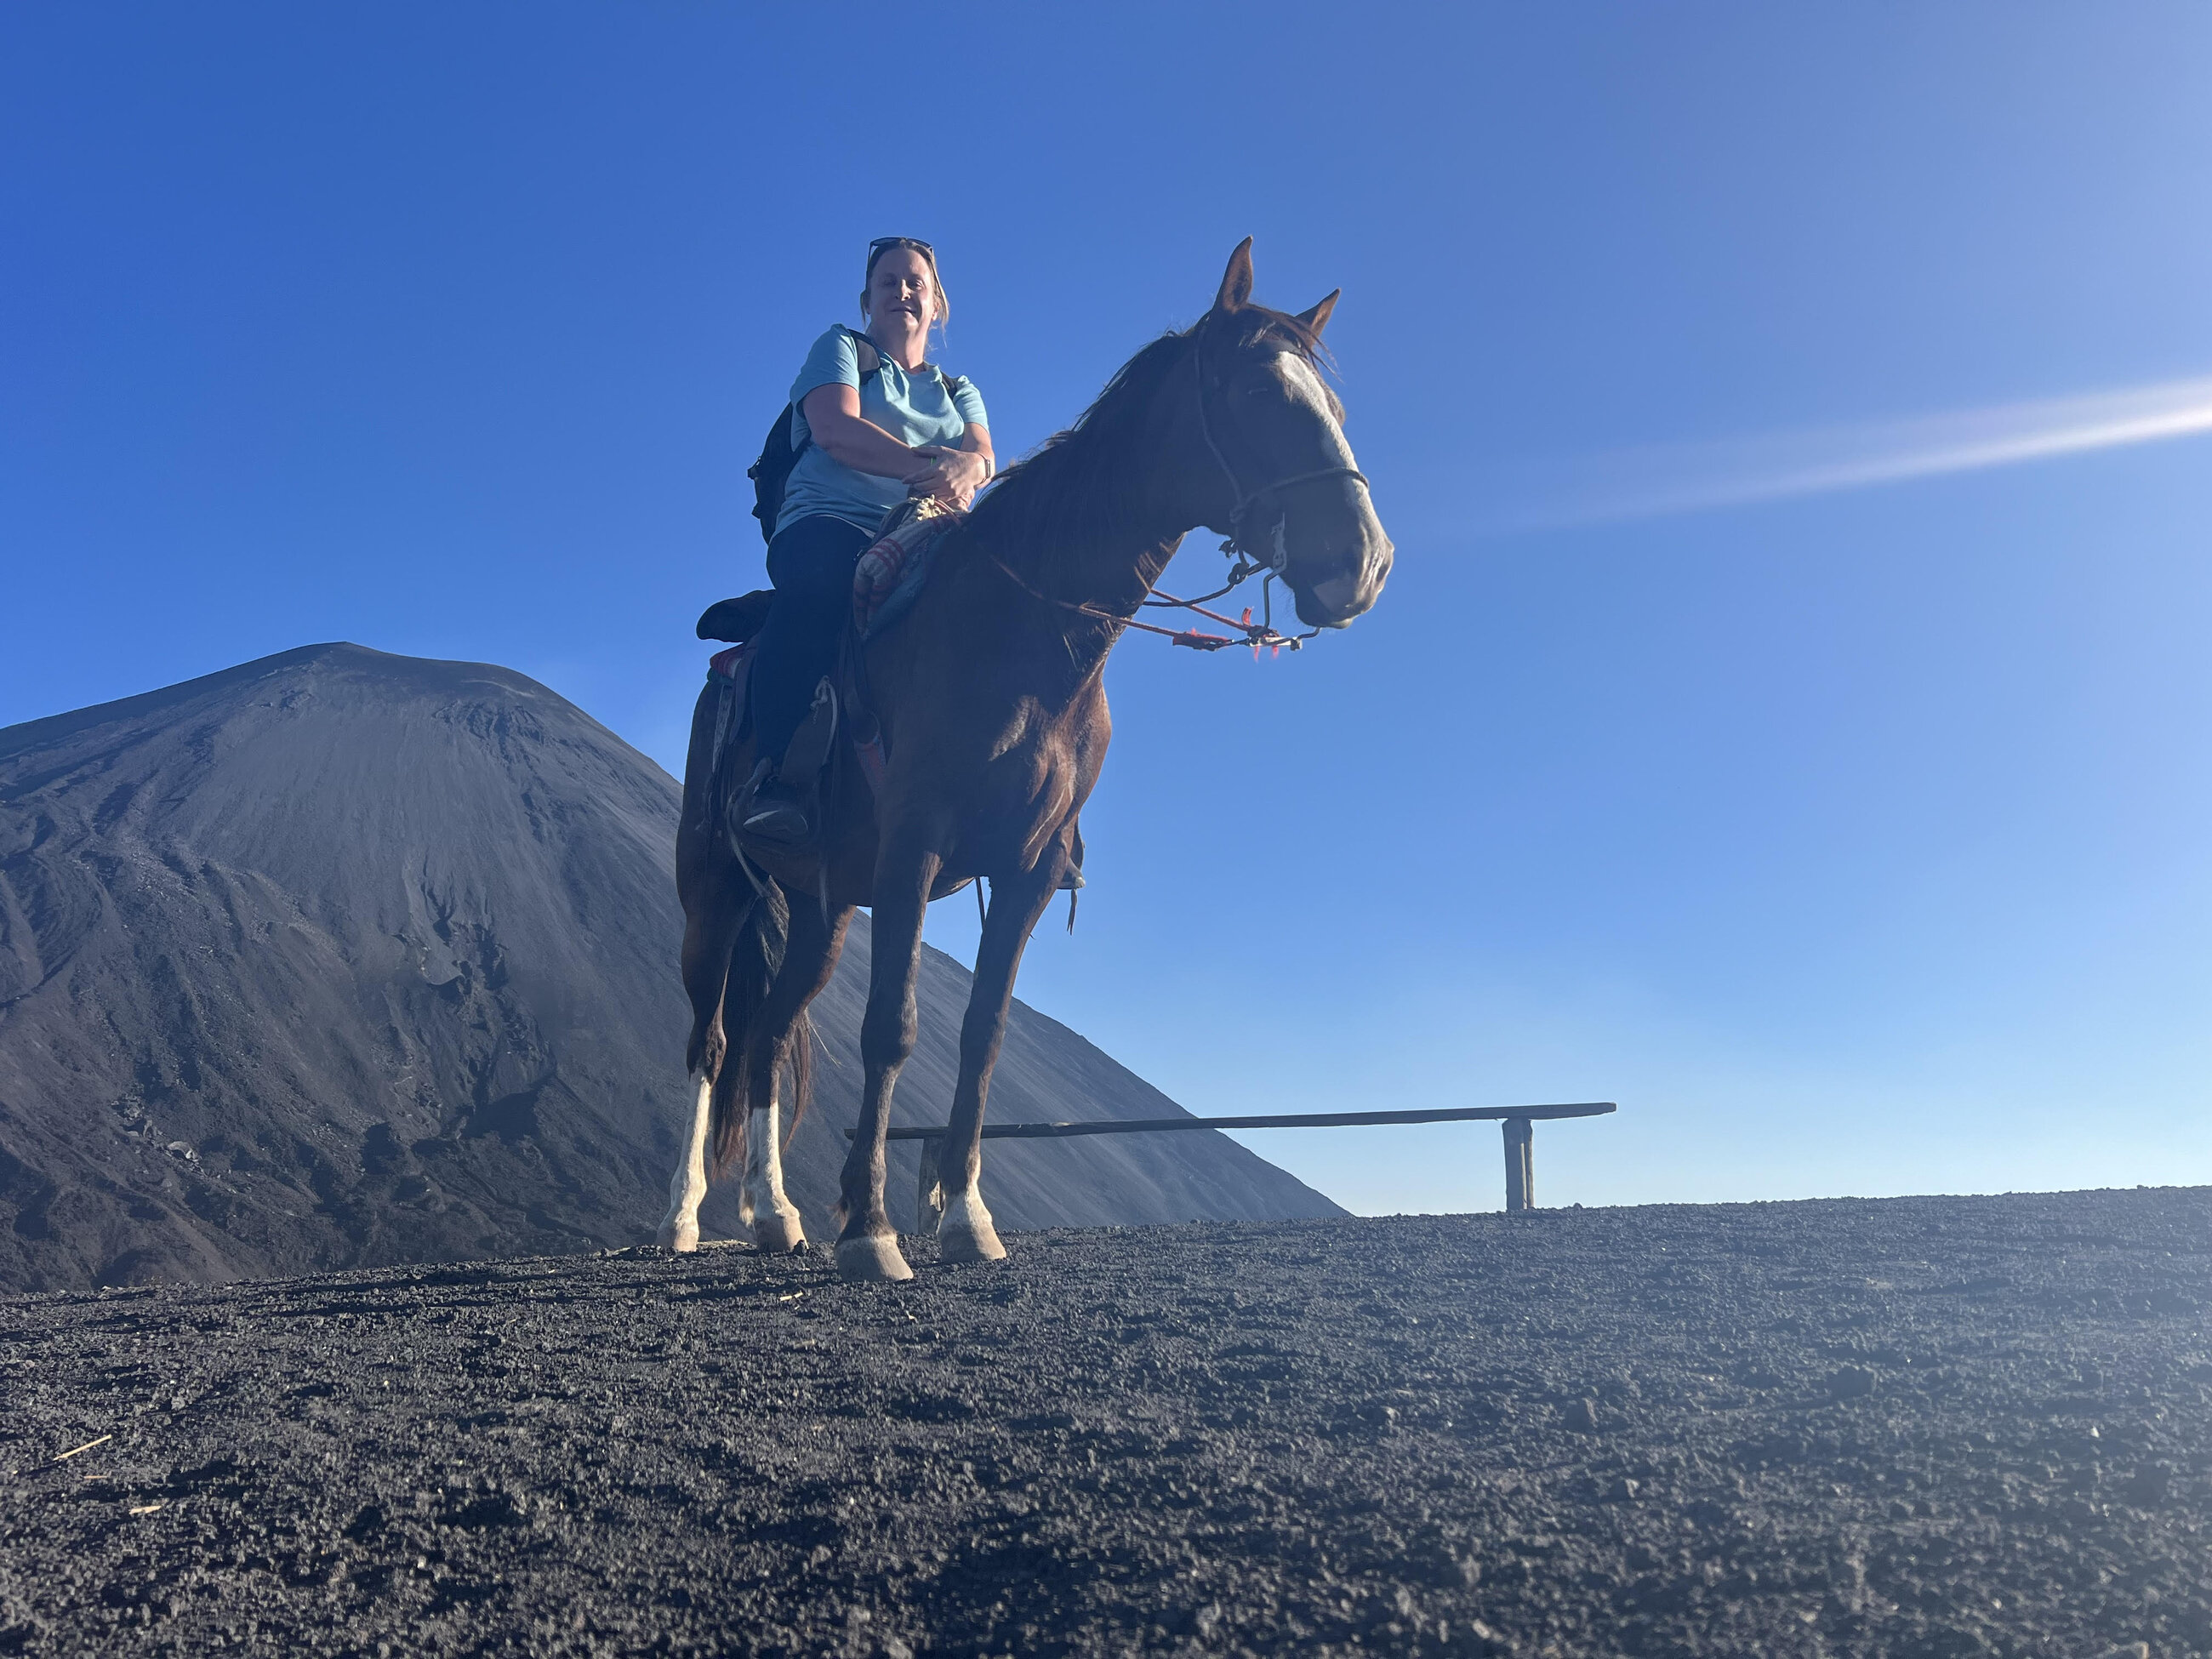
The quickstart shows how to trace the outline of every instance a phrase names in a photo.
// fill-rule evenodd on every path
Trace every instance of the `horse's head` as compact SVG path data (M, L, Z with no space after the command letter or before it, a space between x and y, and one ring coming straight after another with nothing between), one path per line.
M1297 615L1310 626L1342 627L1373 606L1390 569L1394 553L1343 432L1341 407L1316 370L1321 336L1338 296L1334 292L1296 317L1252 304L1253 271L1249 238L1233 252L1212 312L1193 331L1190 416L1200 442L1189 464L1207 525L1277 573L1294 593Z

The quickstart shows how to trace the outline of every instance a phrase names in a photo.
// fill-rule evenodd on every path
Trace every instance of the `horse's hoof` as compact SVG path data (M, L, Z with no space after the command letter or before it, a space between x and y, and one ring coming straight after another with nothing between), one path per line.
M973 1191L951 1198L938 1226L940 1262L963 1262L1003 1260L1006 1253L995 1231L992 1218L978 1196Z
M868 1236L840 1241L836 1247L836 1265L840 1279L852 1282L902 1282L911 1279L914 1273L899 1251L895 1239L887 1236Z
M785 1210L757 1212L752 1218L750 1231L756 1248L763 1254L787 1254L805 1250L806 1244L801 1217L794 1206Z
M680 1224L665 1222L657 1235L657 1242L659 1246L677 1253L692 1253L699 1249L700 1235L696 1219Z
M1007 1254L993 1228L987 1222L981 1229L939 1230L939 1261L945 1262L968 1262L1003 1260Z

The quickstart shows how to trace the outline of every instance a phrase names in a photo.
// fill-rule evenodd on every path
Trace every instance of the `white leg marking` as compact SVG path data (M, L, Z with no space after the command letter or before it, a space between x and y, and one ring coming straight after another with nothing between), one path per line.
M781 1164L780 1109L773 1100L765 1109L752 1112L748 1126L741 1211L750 1225L757 1247L764 1252L787 1253L804 1246L805 1242L800 1213L786 1194Z
M696 1079L695 1107L684 1148L670 1184L671 1206L659 1231L658 1242L663 1246L682 1253L696 1250L699 1240L697 1212L708 1188L705 1169L705 1150L709 1122L712 1085L702 1076Z
M993 1219L981 1198L980 1184L949 1195L938 1229L941 1260L955 1261L1002 1259L1006 1253L996 1233Z

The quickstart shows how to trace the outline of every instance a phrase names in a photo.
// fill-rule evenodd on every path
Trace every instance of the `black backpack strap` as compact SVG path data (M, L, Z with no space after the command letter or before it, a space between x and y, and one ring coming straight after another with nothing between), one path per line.
M800 456L812 445L811 426L805 438L793 441L793 413L804 414L787 403L768 433L760 456L747 473L755 484L756 501L752 514L760 522L764 539L772 540L790 471ZM882 353L866 335L846 327L844 331L854 344L858 371L863 380L875 374L881 367Z

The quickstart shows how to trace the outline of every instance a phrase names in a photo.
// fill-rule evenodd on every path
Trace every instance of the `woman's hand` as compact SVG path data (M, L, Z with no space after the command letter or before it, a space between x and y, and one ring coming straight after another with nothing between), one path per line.
M990 465L980 453L938 446L921 446L912 452L921 464L904 478L911 495L939 500L964 511L971 505L975 493L990 477Z

